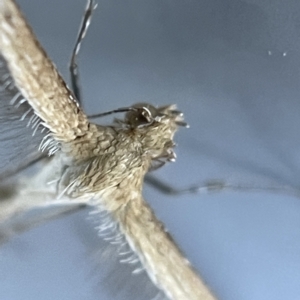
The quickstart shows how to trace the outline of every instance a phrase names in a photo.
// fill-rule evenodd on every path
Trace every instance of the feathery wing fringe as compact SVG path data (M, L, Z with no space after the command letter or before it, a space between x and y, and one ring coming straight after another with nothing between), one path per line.
M0 154L1 158L0 163L0 181L4 180L9 176L14 174L24 167L46 155L38 151L38 148L46 134L46 130L42 131L37 125L41 121L36 116L29 104L25 100L19 90L15 86L7 68L6 62L2 56L0 56L0 141L1 145L0 150Z

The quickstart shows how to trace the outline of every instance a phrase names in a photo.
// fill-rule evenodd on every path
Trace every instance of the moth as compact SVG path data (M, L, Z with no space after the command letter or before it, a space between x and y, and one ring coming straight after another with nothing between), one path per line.
M169 299L213 299L212 295L166 231L162 223L157 220L152 210L146 203L142 195L142 187L145 174L151 169L159 167L167 162L175 159L173 136L179 126L185 126L182 113L176 109L175 105L156 107L146 103L140 103L110 112L125 112L125 119L116 119L114 124L110 126L97 125L89 120L80 105L80 96L77 81L77 68L75 58L89 22L90 16L95 6L94 1L88 1L87 8L71 62L74 93L70 90L38 42L14 1L3 1L0 5L0 50L4 60L3 67L8 69L11 78L3 78L5 89L15 94L9 104L19 107L23 104L29 104L30 108L22 116L23 120L30 114L29 125L33 130L33 135L41 128L42 139L38 149L48 152L51 158L42 172L38 174L28 184L25 180L24 189L11 196L8 201L20 202L19 197L27 202L23 205L39 206L42 202L49 203L57 201L92 205L103 220L98 227L98 233L118 246L120 255L125 255L123 261L132 264L140 262L141 266L132 272L137 273L145 270L150 278ZM3 219L12 217L25 207L19 207L13 211L2 209Z
M215 163L211 165L214 167L212 168L205 168L205 171L203 170L205 176L208 178L218 175L218 174L211 173L214 168L216 168L216 165L219 165L220 159L220 156L216 155L219 153L215 151L210 151L210 149L216 149L214 148L209 148L209 143L207 146L207 136L205 133L206 128L201 125L206 124L210 124L208 123L212 121L207 121L207 119L205 119L205 113L204 113L208 106L204 106L206 105L204 103L203 106L199 99L199 107L197 103L193 104L193 110L197 111L198 116L197 121L193 120L193 116L192 118L188 117L187 119L188 121L191 125L191 129L187 130L180 130L182 131L178 133L191 136L193 128L196 126L198 135L197 138L199 139L194 143L196 143L203 140L204 141L200 143L201 147L200 146L198 147L197 145L197 151L201 151L201 152L204 156L208 156L210 155L215 156L214 159ZM211 216L215 216L215 214L219 217L211 219L215 222L219 219L220 215L218 207L222 207L226 205L226 201L229 206L228 201L231 201L229 200L225 200L226 193L224 197L224 194L223 194L219 203L219 200L217 206L216 203L214 199L215 196L208 201L202 199L206 199L198 196L196 196L197 202L200 202L199 206L196 207L198 208L197 212L199 216L199 220L200 218L205 219L205 213L201 218L200 215L206 206L207 207L209 206L208 202L213 203L215 203L214 209L216 214L210 213ZM237 201L239 207L243 206L248 208L249 211L251 207L258 207L254 205L257 202L253 199L255 199L255 195L251 195L251 196L250 198L249 196L247 201L241 200L242 195L239 194L238 196L231 196L231 198L235 197L237 198L236 202L235 203L237 206ZM235 159L230 159L229 155L225 155L229 152L229 144L231 150L233 146L233 143L228 142L228 147L226 147L227 145L220 145L222 146L218 148L223 150L223 155L221 158L224 157L232 163L238 161L239 156L240 158L239 153L235 153ZM193 162L197 162L197 166L193 167L199 170L197 174L195 173L192 178L189 178L188 181L198 182L197 181L199 177L201 181L202 171L200 173L200 169L204 168L206 165L202 160L196 161ZM230 134L226 133L227 132L224 127L225 122L227 121L225 117L220 120L219 118L220 126L218 127L223 127L225 133L221 134L220 136L225 138L226 137L226 140L229 140L230 136ZM174 199L172 197L171 201L173 202L169 202L164 206L168 208L170 204L171 207L175 206ZM238 213L234 214L235 210L236 212L236 207L233 211L235 218L229 218L231 223L236 221L232 220L238 218L239 214ZM178 175L180 179L178 181L179 184L182 183L183 187L184 186L183 182L180 181L184 180L188 180L184 178L181 177L186 177L186 175L182 175L180 176ZM183 142L179 140L179 144L180 146L177 151L180 151L181 147L184 147L185 141ZM192 242L194 243L196 238L200 239L199 238L199 235L195 236L195 231L193 236L191 236ZM229 289L235 290L233 287L228 284L226 285L223 284L224 288ZM127 104L130 105L135 102L137 102L141 100L139 99L132 101L133 100L128 101L127 99ZM185 198L184 205L191 205L191 202L188 202L188 200L186 200L191 198ZM202 247L197 248L198 252L200 248L200 252L205 251L205 247L200 246ZM180 171L184 173L183 169L187 167L183 164L182 163ZM192 157L193 151L192 149L187 149L188 152ZM169 101L163 99L164 103L173 102L172 99L167 100ZM166 174L163 172L167 172L170 167L165 171L164 168L161 170L162 174ZM152 102L159 104L160 102L161 101L156 99ZM178 163L180 164L180 158L182 157L182 153L179 153L179 159ZM231 115L231 117L227 117L232 120L237 117ZM222 97L222 101L221 99L219 99L220 103L218 104L225 102L225 101ZM194 164L191 163L190 169L189 166L187 168L191 170ZM115 107L122 107L124 103L120 104L118 105L120 106L112 106ZM211 102L216 104L216 98L214 98L215 103L211 98ZM191 95L192 93L187 92L186 95L192 96ZM179 92L180 95L182 95L179 88L176 92ZM257 169L255 170L259 169L259 165L253 164L255 165ZM228 172L228 178L230 178L231 172ZM197 84L201 83L200 77L198 82L197 80ZM237 132L233 131L232 130L231 134L235 134ZM199 119L199 114L201 114L201 122ZM244 179L249 179L243 174ZM171 182L173 181L171 177L168 181ZM242 274L238 277L242 277L241 278L246 274ZM219 106L215 107L216 111L218 111L218 107ZM211 221L207 223L211 225L209 226L212 226ZM181 109L183 104L185 103L181 103L180 107ZM156 59L160 59L158 54ZM206 210L206 214L211 210ZM207 247L208 247L209 241L205 241L207 242ZM174 102L178 102L177 100L178 96ZM213 248L208 248L210 249L215 249L215 247L211 247ZM229 100L226 98L227 104ZM210 101L206 99L208 102L206 103L210 103ZM264 161L263 160L262 165L264 165ZM199 268L201 271L201 264ZM268 58L272 59L274 58L270 57ZM201 68L203 67L204 68L202 63ZM260 179L256 181L260 182ZM172 233L175 230L171 230ZM185 74L189 74L184 72L183 72ZM229 137L225 135L228 134ZM200 228L196 230L201 230ZM251 158L248 160L251 161ZM266 201L264 198L263 204L265 200ZM215 79L216 81L219 79ZM185 92L188 90L189 92L188 88ZM269 174L271 173L273 172L269 172ZM251 177L250 175L250 179L252 179ZM194 199L195 201L195 197L194 195ZM203 204L204 206L203 208L202 206ZM227 276L223 276L221 277L225 277ZM257 146L255 149L258 148ZM221 263L224 264L225 262ZM213 46L212 49L214 49ZM101 81L100 78L99 81ZM147 98L146 101L148 101ZM186 148L183 149L186 150ZM270 169L271 168L267 169L270 170ZM246 214L245 211L244 214ZM232 298L233 297L229 298L232 299ZM100 18L101 20L101 15ZM147 96L148 98L148 93ZM172 176L172 171L171 174ZM177 178L172 178L175 179Z

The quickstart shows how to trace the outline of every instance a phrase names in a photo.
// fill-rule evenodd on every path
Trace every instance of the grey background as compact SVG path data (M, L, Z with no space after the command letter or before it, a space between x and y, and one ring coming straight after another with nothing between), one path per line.
M251 0L247 1L229 0L101 0L79 58L85 108L88 113L105 111L143 101L158 104L176 103L184 113L191 129L181 129L176 137L178 161L158 171L156 176L177 187L184 187L213 178L222 178L234 183L273 185L299 186L299 157L300 69L300 2L291 0ZM280 194L261 192L226 192L204 195L165 196L146 186L145 195L196 269L200 272L220 300L300 299L300 202L298 198ZM108 272L111 277L108 281L100 259L97 264L93 255L99 243L92 224L86 220L87 211L47 224L15 238L0 249L0 299L131 299L114 280L117 274ZM67 65L86 1L52 1L24 0L19 1L38 37L63 74L67 78ZM137 299L146 299L139 278L126 277L141 294ZM111 290L120 290L120 294L112 296Z

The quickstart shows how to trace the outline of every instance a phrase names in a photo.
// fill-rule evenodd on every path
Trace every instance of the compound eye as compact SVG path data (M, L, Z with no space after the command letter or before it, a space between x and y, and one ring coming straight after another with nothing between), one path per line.
M145 107L135 107L135 109L134 110L127 113L126 116L126 120L130 126L134 128L138 128L146 126L153 123L154 120L151 113L149 109Z
M142 107L141 110L141 115L144 119L145 121L146 119L147 123L151 123L153 122L153 118L151 113L149 109L145 107Z

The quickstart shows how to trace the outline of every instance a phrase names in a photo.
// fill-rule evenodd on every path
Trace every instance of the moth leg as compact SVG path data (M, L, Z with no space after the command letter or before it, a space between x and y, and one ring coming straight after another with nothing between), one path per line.
M35 206L20 211L20 207L15 207L15 211L11 211L14 216L5 221L0 219L0 246L11 238L15 236L45 223L65 216L76 212L84 208L86 208L86 204L78 202L73 203L69 201L61 202L54 201L52 202L48 202ZM14 199L18 202L22 199Z
M71 85L74 93L79 103L82 104L81 92L79 74L77 62L77 57L79 53L81 45L82 42L86 34L91 21L92 15L97 6L93 0L87 0L87 4L79 30L75 45L73 49L71 58L69 68L71 79Z
M38 152L34 158L25 159L22 163L18 164L17 166L10 169L0 174L0 182L4 181L14 176L20 172L30 167L44 159L48 158L47 154L42 152Z
M218 192L225 191L223 190L241 191L245 192L249 191L256 192L260 191L274 193L284 194L299 197L300 193L299 189L291 187L277 185L263 186L252 185L242 184L232 184L227 182L223 180L216 179L208 180L200 184L192 185L188 187L184 188L177 188L169 184L162 181L151 175L147 174L145 178L145 182L155 188L162 193L171 195L194 194Z
M177 195L193 193L199 193L218 192L227 188L226 184L224 182L215 180L216 181L207 181L202 184L196 185L192 185L188 187L179 189L169 184L164 182L157 178L151 175L147 174L145 178L145 182L159 191L165 194L173 195Z

